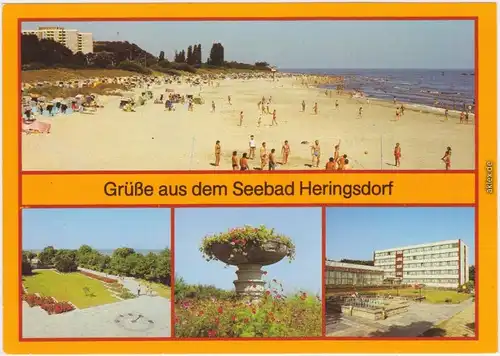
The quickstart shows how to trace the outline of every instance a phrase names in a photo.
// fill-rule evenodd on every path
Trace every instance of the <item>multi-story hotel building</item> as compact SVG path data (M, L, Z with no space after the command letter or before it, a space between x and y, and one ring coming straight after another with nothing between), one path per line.
M74 53L81 52L84 54L93 53L93 38L92 33L86 33L80 32L74 29L67 29L60 27L40 27L36 30L23 30L21 34L29 34L36 35L40 39L48 39L62 44L72 51Z
M422 284L437 287L454 288L469 281L468 248L460 239L455 240L449 240L432 243L415 245L376 251L374 253L374 266L381 268L384 272L384 279L392 279L404 284Z
M335 261L327 260L325 267L326 270L325 281L327 287L356 286L378 286L383 284L384 276L384 271L382 268L370 266L348 263L344 263Z

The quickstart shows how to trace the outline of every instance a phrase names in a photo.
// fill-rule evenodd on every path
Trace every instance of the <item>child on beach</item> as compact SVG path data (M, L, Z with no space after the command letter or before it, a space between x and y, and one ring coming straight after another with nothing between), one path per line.
M320 163L320 159L321 151L320 147L319 140L315 140L314 146L313 144L311 147L312 161L312 165L310 166L318 168Z
M285 140L283 145L282 148L282 164L284 165L288 163L288 159L291 152L290 146L289 145L288 140Z
M360 106L358 112L358 119L361 119L363 114L363 108L364 107Z
M346 158L343 166L343 170L351 170L352 168L349 163L349 160Z
M318 113L318 105L316 101L313 108L313 110L315 115L319 114Z
M212 101L212 111L210 112L215 113L216 108L215 103L216 102Z
M399 121L400 117L400 111L398 106L396 109L396 121Z
M305 112L306 108L306 104L304 100L303 99L301 106L302 104L302 112Z
M271 126L275 125L274 124L278 125L276 118L276 110L273 110L272 117L272 121Z
M337 169L338 170L344 170L345 162L347 158L347 155L346 154L342 155L339 159Z
M447 149L444 155L441 160L445 163L445 169L448 170L451 168L451 157L452 151L451 147L447 147Z
M462 111L460 114L460 123L464 123L465 117L465 113Z
M396 143L394 150L395 163L394 165L395 167L399 167L400 165L401 152L401 148L399 143Z
M449 116L449 112L448 109L445 109L445 114L444 112L445 117L445 121L448 121Z
M256 145L254 138L254 135L252 135L250 136L249 147L249 159L254 159L255 155Z
M338 110L339 108L339 103L337 99L335 102L335 109Z
M239 170L238 159L237 155L237 151L233 151L232 158L232 166L233 170Z
M231 97L232 96L228 95L228 104L231 105L232 105L231 101Z
M239 126L242 126L244 115L243 116L243 111L241 111L240 114L239 122Z
M262 119L262 114L259 114L257 122L257 127L260 127Z
M220 163L221 149L220 141L218 140L217 139L215 146L215 166L218 167Z
M248 163L247 154L245 151L242 156L240 160L240 169L241 171L245 171L249 169L248 167Z
M334 154L333 158L334 158L335 169L336 169L339 162L340 156L340 146L341 140L339 140L339 142L334 148Z
M401 111L401 116L405 115L404 114L405 108L403 104L402 103L400 107Z

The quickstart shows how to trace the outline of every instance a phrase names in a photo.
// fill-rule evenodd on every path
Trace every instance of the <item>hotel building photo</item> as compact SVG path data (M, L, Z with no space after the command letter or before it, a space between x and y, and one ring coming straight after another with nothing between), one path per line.
M466 244L459 239L454 240L448 240L431 243L400 247L383 250L374 251L374 266L382 269L384 274L384 279L393 279L398 282L404 284L423 284L429 286L447 288L454 288L469 281L468 248Z
M40 39L46 39L55 41L64 45L74 53L81 52L84 54L93 53L93 34L91 33L80 32L75 29L66 29L62 27L38 27L38 30L23 30L21 34L28 35L36 35Z

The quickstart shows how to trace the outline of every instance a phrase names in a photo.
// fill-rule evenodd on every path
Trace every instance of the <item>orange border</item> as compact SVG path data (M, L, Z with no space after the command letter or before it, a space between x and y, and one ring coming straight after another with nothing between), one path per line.
M162 13L168 16L170 20L186 20L185 13L190 15L189 20L200 20L208 18L222 20L294 20L334 19L324 16L331 13L337 19L401 19L476 19L476 38L479 56L476 56L476 92L481 93L480 120L478 111L476 117L481 124L475 126L478 138L476 154L476 211L481 243L476 245L476 271L476 278L481 280L481 286L496 286L497 260L496 194L487 194L483 188L486 180L486 162L490 160L496 166L496 3L490 3L372 3L358 4L354 3L260 4L204 4L87 4L8 4L3 7L4 69L4 103L16 103L20 90L13 92L19 85L19 72L12 69L19 67L19 18L36 20L44 19L72 21L76 13L82 19L128 20L132 17L144 20L159 20ZM271 353L384 352L457 352L495 352L497 348L497 297L495 288L481 288L480 299L477 298L477 318L481 331L477 340L423 339L403 341L368 338L351 340L271 341L262 340L200 341L154 341L88 342L82 341L62 342L20 342L18 338L19 315L16 308L19 297L16 286L19 273L18 256L12 252L19 250L18 237L20 230L20 157L17 151L20 139L18 128L18 106L5 104L3 112L4 118L4 284L4 312L4 339L5 351L9 353L76 353L121 353L232 353L236 352ZM370 18L359 18L364 13L369 14ZM479 108L478 96L475 104Z

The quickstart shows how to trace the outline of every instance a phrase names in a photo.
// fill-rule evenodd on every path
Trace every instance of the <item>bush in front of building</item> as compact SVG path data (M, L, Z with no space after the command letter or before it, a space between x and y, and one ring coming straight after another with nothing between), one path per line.
M286 337L321 336L322 328L322 304L319 297L302 292L289 296L284 295L282 285L274 279L260 301L254 302L244 299L224 299L212 298L176 300L175 335L179 337L237 338L242 337Z

